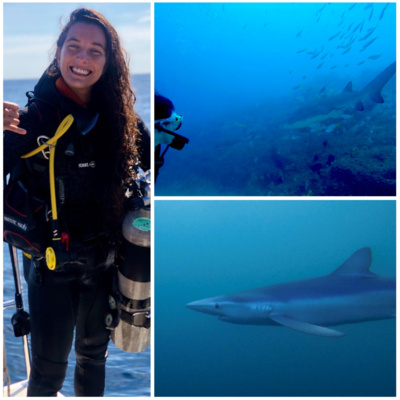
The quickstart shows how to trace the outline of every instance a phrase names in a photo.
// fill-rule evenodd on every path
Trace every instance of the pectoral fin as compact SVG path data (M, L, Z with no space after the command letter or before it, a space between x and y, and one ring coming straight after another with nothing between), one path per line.
M302 332L319 336L334 337L340 337L345 335L344 333L328 328L316 325L311 324L307 322L292 319L282 315L270 315L269 318L278 323L282 325Z

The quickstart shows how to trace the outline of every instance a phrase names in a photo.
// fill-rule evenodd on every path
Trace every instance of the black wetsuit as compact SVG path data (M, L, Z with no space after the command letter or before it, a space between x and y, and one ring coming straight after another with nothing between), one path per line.
M83 268L69 268L65 264L65 271L55 272L47 269L44 260L34 260L34 267L30 267L28 281L29 311L31 318L31 339L32 363L28 391L28 396L54 396L61 388L65 378L68 357L73 341L74 328L76 327L75 349L76 355L75 396L102 396L104 392L106 356L110 333L105 327L104 319L108 306L108 296L111 291L111 269L104 265L106 259L110 260L111 247L108 248L107 229L104 225L106 206L104 187L112 172L106 158L110 147L107 141L107 123L93 104L85 108L59 92L55 84L56 79L44 75L35 87L34 96L39 99L20 111L20 126L28 130L25 136L6 131L4 135L4 172L9 173L22 155L37 147L37 135L53 136L61 119L71 112L75 118L75 123L57 143L55 161L55 175L57 179L58 200L61 204L61 230L67 228L70 240L69 248L80 248L82 242L89 240L99 245L96 238L100 232L104 234L100 246L104 257L88 257L88 265ZM141 163L144 170L150 167L150 135L143 122L139 121L138 125L141 131ZM49 189L48 178L44 179L40 171L34 171L38 178L37 192L47 197ZM95 125L86 134L82 134L90 125Z

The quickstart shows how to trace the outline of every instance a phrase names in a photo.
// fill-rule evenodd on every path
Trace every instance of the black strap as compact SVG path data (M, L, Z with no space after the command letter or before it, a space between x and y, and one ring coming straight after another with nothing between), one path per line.
M150 328L151 322L149 313L144 311L137 312L131 313L124 310L121 310L121 318L122 320L130 325L138 327L142 327L148 329Z

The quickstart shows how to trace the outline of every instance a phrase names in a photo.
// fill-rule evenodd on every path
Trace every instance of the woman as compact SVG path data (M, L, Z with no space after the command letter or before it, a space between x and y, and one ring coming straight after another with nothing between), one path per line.
M19 112L19 127L13 105L5 105L7 115L14 120L5 124L13 129L4 133L5 152L4 169L7 174L16 166L21 156L38 147L38 136L52 137L63 118L71 113L74 118L73 124L57 143L55 153L55 170L59 229L62 234L62 247L66 257L58 257L55 271L47 269L45 257L33 256L28 279L29 308L31 319L31 337L32 365L27 396L55 396L62 386L66 372L68 355L72 346L74 330L76 326L75 349L76 355L75 396L101 396L104 392L106 355L110 331L105 328L104 317L108 309L108 296L111 292L113 268L118 250L122 219L125 207L124 191L135 176L139 162L144 170L150 167L149 133L134 111L129 72L116 30L102 15L90 9L78 9L73 12L58 39L55 57L30 96L28 106ZM30 188L34 196L49 201L49 181L46 154L40 153L30 159Z

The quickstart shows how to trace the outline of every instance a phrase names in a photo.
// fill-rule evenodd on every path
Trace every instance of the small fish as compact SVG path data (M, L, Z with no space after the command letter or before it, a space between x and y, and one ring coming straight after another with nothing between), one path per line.
M372 35L372 34L378 26L378 25L374 27L369 29L368 33L358 40L358 41L362 41L367 39L368 37Z
M324 59L317 67L317 69L319 69L324 65L325 61Z
M302 30L301 30L297 33L296 38L301 38Z
M383 18L384 14L390 3L386 3L386 4L382 10L381 14L380 15L379 20L381 20Z
M363 65L361 64L365 63L365 59L364 61L360 61L357 65Z
M301 53L307 50L309 48L307 47L301 50L297 51L297 53Z
M364 47L359 51L361 52L365 51L376 39L378 39L379 36L376 37L368 42L368 43L364 45Z
M366 10L372 7L374 5L371 3L369 3L365 6L364 10Z
M353 21L349 26L347 30L349 31L353 25L354 23Z
M351 6L350 7L348 10L349 11L353 9L356 5L356 3L355 3Z
M381 53L377 55L372 55L367 58L370 59L375 60L379 58L384 54L382 53Z
M341 31L338 32L334 35L329 38L328 41L330 41L334 39L335 38L340 35Z
M364 25L365 19L366 18L364 18L360 27L359 33L360 32L361 34Z
M356 32L361 25L361 23L359 23L353 30L351 33L352 33Z
M293 87L292 90L296 90L302 87L303 85L303 81L302 83L298 85Z
M369 21L370 21L373 15L373 3L371 7L371 12L369 17Z
M318 11L317 9L316 15L318 15L318 13L321 13L327 5L327 3L325 3Z
M355 42L356 38L356 37L352 38L346 45L346 47L349 47L350 46Z
M347 53L351 50L351 47L348 48L348 49L343 52L342 51L342 55L346 54Z
M313 55L311 58L311 59L315 59L317 57L321 54L321 50L320 52L318 52L314 54Z
M329 68L331 69L331 70L336 68L341 64L336 64L338 65L335 65Z

